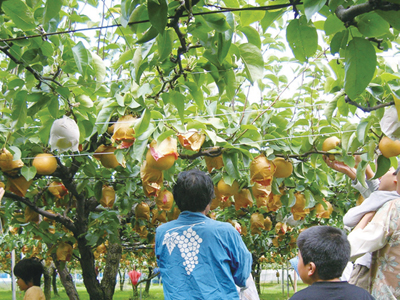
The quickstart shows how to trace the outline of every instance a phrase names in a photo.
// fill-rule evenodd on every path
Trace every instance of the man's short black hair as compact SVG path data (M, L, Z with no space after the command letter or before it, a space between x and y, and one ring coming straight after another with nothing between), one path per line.
M208 204L210 204L212 200L215 196L214 191L214 186L211 177L207 174L198 170L195 169L187 171L181 172L178 176L177 182L173 188L173 193L174 199L179 209L182 211L200 212L204 211Z
M30 282L32 282L34 286L40 286L41 277L44 272L44 270L43 266L40 261L36 258L25 258L20 261L15 265L14 270L14 275L21 279L25 281L26 285Z
M350 244L344 231L340 230L340 229L328 226L314 226L303 231L299 236L297 240L297 245L300 251L304 265L312 262L316 265L317 273L320 279L324 280L328 280L341 277L342 274L350 258Z

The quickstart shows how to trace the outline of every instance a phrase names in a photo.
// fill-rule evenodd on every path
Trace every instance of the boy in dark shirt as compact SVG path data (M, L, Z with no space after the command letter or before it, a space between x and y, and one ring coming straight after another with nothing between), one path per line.
M299 249L298 256L299 260L298 265L299 274L303 282L310 286L296 293L289 299L294 300L321 300L319 299L329 300L333 299L338 300L367 300L374 299L366 290L339 279L349 260L350 256L350 245L345 234L342 230L328 226L316 226L307 229L300 234L297 240L297 244Z

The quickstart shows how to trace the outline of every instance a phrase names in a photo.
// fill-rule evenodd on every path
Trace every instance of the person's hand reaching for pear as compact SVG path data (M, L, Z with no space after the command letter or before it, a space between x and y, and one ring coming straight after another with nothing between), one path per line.
M325 156L324 154L323 158L326 164L331 168L348 176L353 180L356 179L356 169L350 167L343 162L342 162L335 160L331 161L328 156Z

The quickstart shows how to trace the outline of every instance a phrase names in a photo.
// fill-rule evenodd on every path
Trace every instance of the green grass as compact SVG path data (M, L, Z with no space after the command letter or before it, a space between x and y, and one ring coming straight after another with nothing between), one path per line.
M285 287L285 294L282 294L282 287L280 284L272 283L263 283L261 289L260 300L284 300L288 299L287 295L286 286ZM152 300L164 300L162 285L154 284L150 288L149 297L143 297L143 299ZM124 291L119 291L119 286L118 284L114 296L113 300L128 300L132 295L132 288L128 286L124 286ZM79 296L81 300L89 300L89 296L86 291L84 285L77 285L77 289ZM58 285L59 291L59 297L53 295L51 299L64 300L69 300L63 288L61 288L61 284ZM12 292L0 288L0 299L12 299ZM24 295L22 292L18 291L17 294L17 300L22 300ZM303 284L298 284L298 288L301 289L306 286ZM293 295L293 291L291 289L289 296ZM142 290L143 292L144 286Z

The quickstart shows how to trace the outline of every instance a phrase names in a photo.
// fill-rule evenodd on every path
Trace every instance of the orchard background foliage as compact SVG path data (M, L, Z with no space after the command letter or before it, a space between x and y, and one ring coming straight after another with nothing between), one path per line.
M208 168L217 187L222 177L225 183L239 188L230 195L218 192L212 217L232 223L241 233L254 258L254 274L257 278L262 263L285 261L295 254L295 240L300 229L316 224L342 225L342 216L359 196L351 189L349 180L330 170L323 161L322 143L327 137L338 136L342 144L329 152L350 166L356 165L352 154L360 154L362 159L357 168L360 182L368 163L380 176L396 161L380 155L378 144L383 135L379 124L386 106L399 106L399 60L397 55L400 25L400 1L285 1L193 1L2 0L0 29L1 115L0 125L3 159L10 150L16 165L9 169L2 167L1 181L6 183L7 192L1 204L2 233L2 268L9 270L9 252L13 249L54 261L70 299L79 299L68 272L68 266L80 265L85 285L92 299L112 299L118 267L130 269L129 260L138 264L146 262L150 272L155 265L153 246L155 229L159 223L176 217L176 207L163 208L156 204L155 196L171 188L178 172L192 168L207 170L205 161L222 155L222 162ZM194 131L196 147L191 147L189 142L176 146L172 168L157 172L157 180L141 169L149 147ZM79 150L59 151L49 145L50 132L53 122L64 115L75 121L79 129ZM292 162L293 172L288 178L273 177L274 164L270 164L266 177L258 181L250 172L252 162L262 153L270 161L278 157ZM35 156L42 152L51 153L56 157L57 167L54 173L40 171L32 163ZM132 115L131 129L118 139L112 126L123 116ZM100 11L100 22L94 22L84 11ZM101 282L97 281L95 267L100 265L104 275Z

